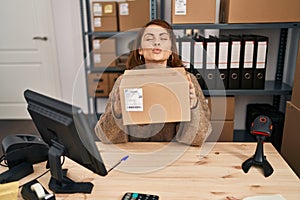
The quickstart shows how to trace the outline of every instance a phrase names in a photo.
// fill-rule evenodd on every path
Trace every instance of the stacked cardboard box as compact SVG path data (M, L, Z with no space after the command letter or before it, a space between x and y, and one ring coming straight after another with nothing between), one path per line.
M235 98L233 97L209 97L208 100L208 105L210 109L211 113L211 121L213 130L211 134L208 138L207 141L233 141L234 123L235 102Z
M172 7L171 12L172 20L172 24L194 23L215 23L216 9L216 1L214 0L192 0L184 1L172 0Z
M94 67L115 67L117 64L116 59L117 61L116 50L116 44L115 39L110 38L106 39L102 39L94 38L93 41L93 57Z
M92 5L92 18L93 28L95 32L102 31L118 31L117 20L117 15L116 2L93 2Z
M108 97L108 96L112 89L116 80L122 74L120 73L89 73L88 76L88 92L90 97Z
M119 13L118 11L119 25L119 30L121 31L125 31L133 29L142 28L146 23L150 21L150 1L148 0L127 0L124 2L119 2L118 5Z
M300 73L300 40L298 43L299 46L297 60L296 69L294 77L294 83L292 96L292 100L289 102L287 102L285 120L283 135L282 145L281 150L282 155L299 177L300 177L300 162L299 157L300 147L299 143L300 139L299 131L298 133L300 118L300 79L299 81Z
M146 23L150 21L150 0L127 0L120 2L114 2L100 1L101 0L92 2L91 9L93 32L108 32L125 31L138 28L142 28Z
M299 10L300 6L300 1L298 0L250 0L252 1L246 0L221 0L220 22L227 23L258 23L281 22L300 22L300 14Z

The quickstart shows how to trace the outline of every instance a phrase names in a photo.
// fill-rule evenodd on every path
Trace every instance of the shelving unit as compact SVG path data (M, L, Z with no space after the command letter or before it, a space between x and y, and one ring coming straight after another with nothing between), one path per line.
M81 23L82 27L82 33L83 51L83 55L85 59L84 64L85 68L86 84L88 88L88 82L87 77L89 73L123 73L124 69L117 66L107 67L103 65L103 68L99 67L94 67L93 64L92 58L90 58L91 53L93 49L92 48L92 41L94 37L102 38L106 38L115 37L116 40L118 36L122 37L129 34L136 34L136 32L127 31L125 32L94 32L92 29L91 8L90 4L93 0L79 0L80 2ZM88 110L89 114L97 114L97 97L91 97L87 92L87 98ZM150 6L150 19L154 19L157 18L157 0L149 0ZM116 55L119 56L121 55Z
M204 94L208 96L220 96L229 95L233 96L252 95L273 95L273 105L278 108L280 104L280 99L282 95L291 95L292 91L292 87L282 81L285 60L286 44L289 29L300 29L300 23L264 23L262 24L174 24L172 25L175 30L182 29L217 29L221 30L246 29L280 29L279 47L278 52L276 71L276 73L273 81L266 81L265 85L265 89L259 89L255 90L251 89L218 90L203 90ZM91 15L90 0L80 0L81 12L83 43L84 50L83 54L86 59L92 50L92 38L94 37L109 38L117 35L121 32L93 32L91 26ZM105 72L110 73L122 73L124 69L120 69L119 67L99 68L94 68L90 58L85 61L85 73L101 73ZM97 102L95 98L91 98L87 93L89 113L97 112ZM150 14L150 18L153 19L157 17L157 0L150 0L151 7ZM160 15L164 17L163 12ZM293 51L290 48L289 51Z
M272 81L266 81L265 84L265 88L263 89L228 89L224 91L222 90L203 90L204 95L209 96L227 96L225 95L232 96L253 95L291 95L292 91L292 87L285 83L283 83Z
M220 90L203 90L204 95L211 96L219 96L230 95L234 96L251 95L273 95L273 106L279 109L280 103L280 97L283 95L292 95L292 87L282 81L285 59L286 45L288 34L288 29L300 29L300 23L260 23L258 24L173 24L172 26L175 30L198 29L207 29L232 30L237 29L241 30L248 29L280 29L280 33L279 44L277 61L276 72L274 80L265 82L265 89L236 89L232 90L228 89L224 91ZM293 49L289 49L290 53Z

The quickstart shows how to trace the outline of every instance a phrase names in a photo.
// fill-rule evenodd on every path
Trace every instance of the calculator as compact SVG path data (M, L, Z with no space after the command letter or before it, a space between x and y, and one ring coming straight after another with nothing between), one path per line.
M158 200L159 198L159 196L151 194L147 194L137 193L136 193L129 192L125 193L122 199L123 200Z

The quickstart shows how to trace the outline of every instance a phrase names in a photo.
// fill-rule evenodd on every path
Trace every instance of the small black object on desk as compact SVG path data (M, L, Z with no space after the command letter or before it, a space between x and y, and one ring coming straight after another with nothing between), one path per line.
M256 165L262 167L264 174L265 178L266 177L270 176L273 172L274 171L272 167L264 155L263 150L263 144L266 138L266 137L270 137L272 132L272 123L269 117L263 115L259 115L261 116L256 117L251 126L251 134L256 135L257 143L257 145L255 153L252 157L243 162L242 166L243 172L247 173L252 165Z
M54 194L50 194L37 180L34 180L27 183L22 187L21 194L24 199L25 200L54 200L56 199ZM39 185L41 190L33 189L32 185Z

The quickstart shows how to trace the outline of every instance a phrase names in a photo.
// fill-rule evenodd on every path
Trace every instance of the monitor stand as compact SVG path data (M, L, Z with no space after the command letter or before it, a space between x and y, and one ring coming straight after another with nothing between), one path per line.
M51 178L49 184L49 188L55 193L91 193L93 186L93 184L89 182L75 182L69 178L67 176L67 169L62 169L61 159L61 155L62 157L64 153L64 146L63 146L55 141L52 140L52 145L49 150L48 155L48 164L50 168L51 176Z

